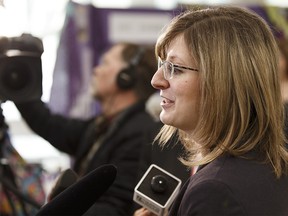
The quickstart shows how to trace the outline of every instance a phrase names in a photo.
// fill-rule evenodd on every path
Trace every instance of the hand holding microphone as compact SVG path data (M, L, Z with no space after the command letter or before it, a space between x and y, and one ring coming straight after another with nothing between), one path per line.
M143 207L139 209L134 212L133 216L158 216L147 209Z

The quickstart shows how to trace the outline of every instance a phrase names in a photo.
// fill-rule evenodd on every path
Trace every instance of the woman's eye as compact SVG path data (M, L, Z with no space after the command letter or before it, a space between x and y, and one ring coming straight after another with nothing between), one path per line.
M174 67L174 73L175 75L179 75L179 74L183 73L183 70L177 67Z

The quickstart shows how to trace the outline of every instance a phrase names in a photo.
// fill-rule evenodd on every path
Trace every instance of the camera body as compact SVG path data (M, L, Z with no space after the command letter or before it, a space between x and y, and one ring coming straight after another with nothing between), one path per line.
M155 214L160 216L164 215L172 203L178 193L180 189L181 184L181 180L170 173L166 171L160 167L154 164L152 164L145 173L134 189L134 194L133 199L135 202L148 209Z
M22 34L21 36L8 38L6 37L0 37L0 98L1 102L3 101L10 100L16 102L21 102L28 101L41 98L42 94L42 69L41 56L43 52L43 45L41 40L29 34Z

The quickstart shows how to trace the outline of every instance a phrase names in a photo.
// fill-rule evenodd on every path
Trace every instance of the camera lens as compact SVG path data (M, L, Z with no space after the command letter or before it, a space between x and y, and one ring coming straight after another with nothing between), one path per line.
M18 62L18 64L10 65L8 66L4 75L5 84L6 88L12 91L20 91L25 88L28 84L29 80L29 70L28 70L26 65Z
M153 177L151 181L151 187L154 192L159 193L164 193L166 190L168 186L167 181L167 180L164 176L160 175L157 175Z

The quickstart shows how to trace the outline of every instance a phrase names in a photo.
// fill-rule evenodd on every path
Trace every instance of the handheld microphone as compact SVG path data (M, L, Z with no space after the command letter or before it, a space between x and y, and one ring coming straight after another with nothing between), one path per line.
M115 166L111 164L107 164L99 167L94 170L66 189L52 200L42 207L36 216L40 216L65 215L83 215L95 202L112 184L116 178L117 170Z
M76 182L77 182L78 178L78 176L72 169L68 169L64 171L60 175L57 180L48 197L48 201L50 202L53 199L59 194L67 188Z
M152 164L145 173L139 182L134 189L134 193L133 200L137 203L146 208L155 214L159 216L165 215L172 203L178 193L180 189L181 184L181 180L165 170L158 166L154 164Z

